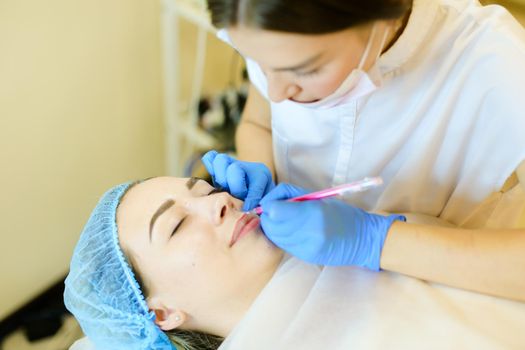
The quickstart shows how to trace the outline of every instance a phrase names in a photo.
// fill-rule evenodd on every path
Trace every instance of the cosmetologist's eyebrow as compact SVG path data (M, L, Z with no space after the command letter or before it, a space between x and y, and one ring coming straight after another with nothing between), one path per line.
M149 231L149 238L151 243L152 235L152 230L156 220L161 215L167 210L175 204L175 200L169 199L162 204L153 215L150 222Z
M294 71L302 69L310 65L319 59L322 55L322 53L320 53L316 55L311 57L299 64L291 67L288 67L274 68L273 71Z

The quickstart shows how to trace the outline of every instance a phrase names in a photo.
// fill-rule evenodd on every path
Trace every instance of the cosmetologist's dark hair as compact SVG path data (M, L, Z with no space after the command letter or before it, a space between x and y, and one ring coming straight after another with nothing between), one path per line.
M207 0L208 8L210 12L213 25L218 28L225 28L238 25L244 25L250 27L269 30L305 34L322 34L334 32L375 20L399 18L411 8L412 0Z

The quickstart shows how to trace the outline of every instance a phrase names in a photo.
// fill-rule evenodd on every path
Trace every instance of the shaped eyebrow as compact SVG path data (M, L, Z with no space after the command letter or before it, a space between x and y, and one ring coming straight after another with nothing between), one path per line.
M152 237L152 233L153 227L157 219L166 211L174 205L175 205L175 201L171 199L168 199L161 205L153 215L150 221L149 230L149 239L151 243ZM192 177L191 176L185 184L189 191L193 188L196 183L200 181L200 180L205 181L204 179L196 177Z
M201 180L204 181L205 181L204 179L196 177L190 177L186 183L186 187L190 190L192 189L197 182Z
M163 203L157 210L153 215L150 221L149 230L149 239L151 243L152 237L152 230L155 223L159 216L161 215L175 204L175 200L169 199Z

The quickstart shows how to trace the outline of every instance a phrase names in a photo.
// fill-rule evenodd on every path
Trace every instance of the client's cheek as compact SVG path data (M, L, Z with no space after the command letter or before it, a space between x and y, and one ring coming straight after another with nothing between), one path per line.
M184 274L191 273L189 274L194 273L195 270L199 268L199 267L202 263L202 257L201 257L193 251L188 251L182 256L178 259L178 268L176 268Z

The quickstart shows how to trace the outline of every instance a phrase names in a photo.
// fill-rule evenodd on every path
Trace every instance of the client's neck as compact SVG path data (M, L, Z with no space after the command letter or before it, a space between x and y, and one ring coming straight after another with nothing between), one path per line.
M208 333L224 337L225 338L241 320L249 309L257 297L272 278L282 259L279 259L278 263L271 269L266 270L262 273L260 273L249 283L238 289L235 294L226 300L216 309L218 311L210 314L205 325L202 325L202 329Z

